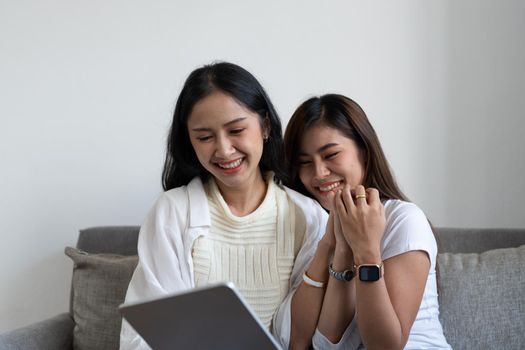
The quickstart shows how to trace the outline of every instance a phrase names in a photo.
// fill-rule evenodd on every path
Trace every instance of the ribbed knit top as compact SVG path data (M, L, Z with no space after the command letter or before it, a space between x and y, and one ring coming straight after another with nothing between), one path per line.
M264 200L255 211L245 216L240 217L233 214L221 194L213 179L204 184L210 209L211 227L207 236L201 236L195 240L192 252L196 287L213 283L231 281L245 298L265 326L269 328L274 314L287 293L289 285L289 281L295 257L295 207L284 191L270 179Z

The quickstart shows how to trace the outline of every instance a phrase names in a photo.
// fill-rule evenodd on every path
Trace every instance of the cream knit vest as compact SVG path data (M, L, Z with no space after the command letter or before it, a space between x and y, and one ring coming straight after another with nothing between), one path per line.
M270 327L273 315L288 292L289 281L294 261L295 206L284 191L275 184L270 177L266 194L262 203L254 212L242 217L235 216L227 205L213 180L208 181L205 186L211 217L210 235L197 237L192 252L196 287L213 283L229 281L233 282L266 327Z

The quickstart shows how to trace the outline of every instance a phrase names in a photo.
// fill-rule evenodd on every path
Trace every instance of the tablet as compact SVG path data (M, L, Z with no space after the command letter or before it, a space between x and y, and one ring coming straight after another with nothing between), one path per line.
M237 291L232 283L221 283L176 294L149 301L132 304L124 304L119 307L119 311L135 330L148 344L153 350L174 349L198 349L202 350L215 349L278 349L282 349L269 332L261 323L244 299Z

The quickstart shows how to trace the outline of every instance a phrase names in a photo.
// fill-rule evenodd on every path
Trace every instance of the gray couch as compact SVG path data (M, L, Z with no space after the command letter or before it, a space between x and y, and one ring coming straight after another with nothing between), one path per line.
M439 249L438 262L438 283L440 303L440 316L447 339L454 349L525 349L525 280L524 276L525 258L525 229L474 229L436 228ZM139 227L98 227L80 231L77 248L81 250L74 258L71 251L65 251L75 261L72 287L70 311L25 327L0 334L0 349L72 349L75 342L75 348L86 348L100 349L117 347L120 320L114 306L109 307L113 323L102 320L102 327L97 330L88 329L96 316L83 317L89 312L80 307L85 289L94 284L96 291L111 290L112 294L96 301L95 312L102 308L101 304L112 298L113 305L118 305L122 300L130 274L137 260L130 260L135 254ZM112 273L119 274L121 281L104 273L104 277L96 283L90 281L95 279L93 268L100 269L100 263L89 266L83 258L107 256L112 259L104 261L105 269L111 268ZM114 283L111 287L104 288L99 284ZM120 259L115 266L113 259ZM80 274L87 267L86 275ZM92 296L82 301L91 300Z

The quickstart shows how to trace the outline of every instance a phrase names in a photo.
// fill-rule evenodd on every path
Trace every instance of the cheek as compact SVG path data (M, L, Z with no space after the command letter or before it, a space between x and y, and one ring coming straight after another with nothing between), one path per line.
M202 153L200 147L194 143L192 141L192 146L194 151L198 158L199 157L200 159L200 154Z
M237 150L245 154L250 154L255 160L260 161L260 157L261 157L264 150L264 146L263 139L256 137L259 135L253 135L253 137L243 139L242 141L237 144Z
M194 144L192 143L193 148L196 155L199 160L202 163L206 157L206 147L202 145Z
M311 179L311 177L309 174L309 173L306 168L302 167L301 167L298 172L299 180L300 178L301 182L305 185L305 187L309 188L309 184Z
M354 177L357 182L361 183L364 177L364 169L362 165L359 161L356 161L350 170Z

